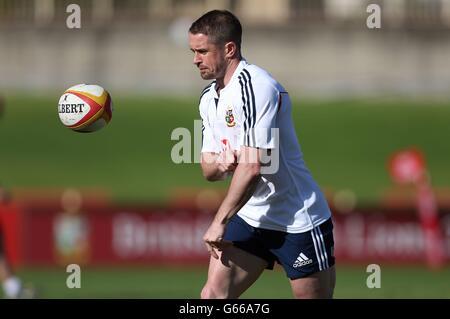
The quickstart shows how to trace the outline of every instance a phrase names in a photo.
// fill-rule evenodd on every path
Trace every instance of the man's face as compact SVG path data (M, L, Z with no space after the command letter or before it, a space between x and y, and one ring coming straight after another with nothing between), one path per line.
M208 41L208 36L200 33L196 34L189 33L189 43L191 50L194 54L193 63L199 68L200 72L200 76L205 80L209 80L224 77L226 65L225 61L224 52L224 48L218 45L216 45Z

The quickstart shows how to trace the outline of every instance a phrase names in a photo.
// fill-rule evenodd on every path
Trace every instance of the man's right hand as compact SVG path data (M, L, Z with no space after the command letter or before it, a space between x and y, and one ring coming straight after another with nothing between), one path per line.
M204 177L209 181L218 181L223 180L234 172L238 164L238 157L239 155L237 151L232 150L228 143L223 143L222 151L219 153L202 153L201 161L201 165Z
M219 171L224 174L233 172L236 168L238 163L237 158L236 152L231 149L228 143L227 145L224 149L219 155L216 160L216 162L218 166Z

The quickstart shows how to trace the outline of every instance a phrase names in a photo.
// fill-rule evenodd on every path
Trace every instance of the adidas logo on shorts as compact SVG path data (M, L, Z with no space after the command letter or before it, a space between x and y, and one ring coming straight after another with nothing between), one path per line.
M292 267L296 268L301 267L312 263L313 261L313 260L309 258L305 255L302 253L300 253Z

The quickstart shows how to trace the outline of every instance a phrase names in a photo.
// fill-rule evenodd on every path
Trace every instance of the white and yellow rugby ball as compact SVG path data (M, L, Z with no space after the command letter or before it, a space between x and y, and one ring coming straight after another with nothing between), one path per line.
M58 107L59 118L66 127L78 132L93 132L98 130L105 126L109 123L112 117L112 101L109 93L102 87L98 85L84 84L80 84L71 87L65 91L59 100Z

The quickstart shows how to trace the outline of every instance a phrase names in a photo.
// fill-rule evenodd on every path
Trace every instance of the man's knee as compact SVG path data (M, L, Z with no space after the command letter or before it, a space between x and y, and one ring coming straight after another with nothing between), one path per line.
M222 291L216 287L207 283L203 288L201 292L201 299L224 299L228 298L228 294L226 292Z
M335 285L335 270L333 266L324 271L316 273L308 277L296 280L291 282L293 294L295 298L302 299L328 299L333 298L334 289Z
M214 298L212 294L212 290L210 289L209 289L208 285L205 285L201 291L200 297L202 298L200 299L212 299Z
M301 288L297 287L296 289L293 289L293 292L294 298L299 299L331 299L333 296L333 289L329 287L315 287L307 289L308 288Z

